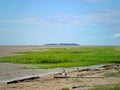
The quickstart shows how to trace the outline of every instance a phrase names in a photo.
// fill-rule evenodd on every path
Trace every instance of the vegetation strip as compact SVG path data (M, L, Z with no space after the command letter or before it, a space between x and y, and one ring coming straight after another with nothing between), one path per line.
M109 47L86 47L70 48L64 48L50 49L47 51L42 51L44 52L39 51L35 52L17 52L17 54L23 54L21 55L13 56L9 56L1 58L0 57L0 62L7 62L14 63L31 64L35 64L37 67L42 68L48 68L65 67L69 67L82 66L86 66L99 64L116 63L120 63L120 50L117 49L117 47L113 46Z
M120 90L120 83L116 84L110 85L101 86L98 86L94 88L90 89L87 90Z

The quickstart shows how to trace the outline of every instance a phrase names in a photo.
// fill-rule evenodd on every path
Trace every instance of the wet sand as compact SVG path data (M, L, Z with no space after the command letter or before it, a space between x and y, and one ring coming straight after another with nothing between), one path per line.
M3 63L0 63L0 83L5 83L16 80L30 77L40 77L45 76L51 74L62 73L63 71L63 69L67 72L69 72L77 70L77 68L81 69L79 70L90 68L88 69L96 68L104 66L105 65L98 65L86 67L79 67L67 68L61 68L47 69L23 69L26 68L33 68L33 67L32 65L20 64Z
M6 56L17 55L13 52L20 52L33 51L37 51L44 50L50 48L55 48L53 47L38 46L0 46L0 57Z

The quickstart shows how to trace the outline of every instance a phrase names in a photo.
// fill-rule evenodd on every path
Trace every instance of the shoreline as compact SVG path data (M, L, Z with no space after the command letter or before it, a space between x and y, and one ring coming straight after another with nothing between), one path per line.
M4 83L0 83L0 89L3 90L60 90L65 87L68 88L70 89L68 90L86 90L90 88L92 88L98 86L111 85L115 84L120 83L120 77L112 76L109 77L103 76L107 73L111 73L109 72L113 73L118 72L120 71L120 64L114 64L110 65L107 65L97 68L86 69L76 70L68 72L66 72L67 77L59 73L55 74L51 74L44 76L36 78L31 78L24 80L16 81L12 83L11 81L11 83L9 82L8 84Z
M28 69L23 70L25 69L22 70L21 68L25 67L29 67L28 68L32 66L30 65L22 64L18 64L4 63L0 63L0 73L2 74L0 74L0 83L5 83L14 81L19 80L25 79L33 77L41 77L46 76L51 74L55 74L62 73L63 71L63 69L64 69L66 73L68 73L74 71L75 71L79 68L79 70L87 69L91 69L98 68L105 66L105 64L97 65L88 66L80 67L64 68L60 68L48 69L30 69L26 70ZM5 71L5 67L7 70L7 65L9 69L8 71ZM1 78L1 77L5 77L3 78ZM14 68L11 68L12 67Z

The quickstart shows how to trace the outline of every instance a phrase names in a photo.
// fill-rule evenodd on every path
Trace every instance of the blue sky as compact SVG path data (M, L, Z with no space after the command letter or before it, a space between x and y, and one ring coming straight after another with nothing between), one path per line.
M120 0L0 0L0 45L42 45L48 43L77 43L83 45L120 45Z

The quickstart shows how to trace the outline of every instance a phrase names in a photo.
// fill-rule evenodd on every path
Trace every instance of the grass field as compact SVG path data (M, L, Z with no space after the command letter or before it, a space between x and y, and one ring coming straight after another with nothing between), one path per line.
M87 89L90 90L120 90L120 83L112 85L101 86L91 89Z
M8 62L15 63L30 64L34 64L38 66L36 67L44 68L48 68L65 67L81 66L85 66L98 64L115 63L120 63L120 50L115 47L79 47L77 48L65 48L49 49L48 51L44 51L40 52L42 51L30 52L16 52L19 54L24 54L22 55L12 56L8 56L1 58L0 57L0 62Z

